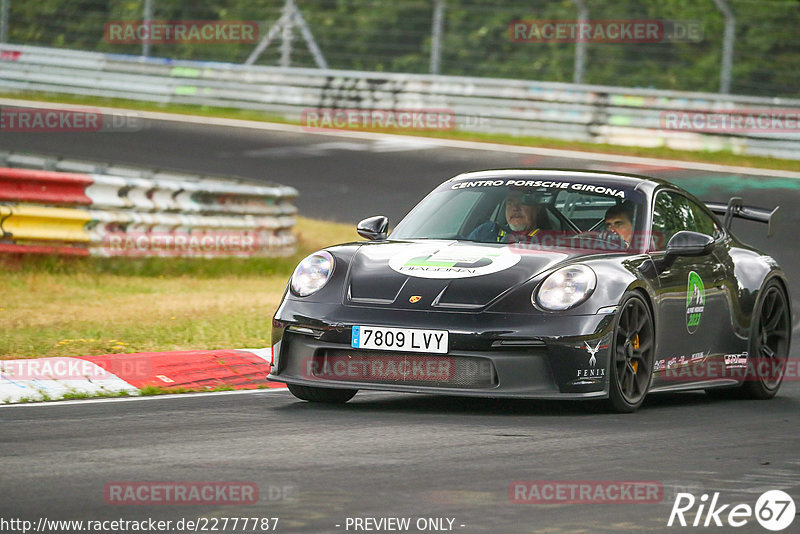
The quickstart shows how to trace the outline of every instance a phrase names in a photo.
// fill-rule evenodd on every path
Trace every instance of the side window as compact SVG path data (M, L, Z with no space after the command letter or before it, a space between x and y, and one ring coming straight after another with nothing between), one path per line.
M676 233L683 230L698 231L693 211L687 198L674 192L663 191L658 194L654 205L653 220L653 240L656 250L664 250L670 238Z
M717 239L722 235L722 231L713 219L699 205L692 201L689 201L696 225L696 231L709 235Z

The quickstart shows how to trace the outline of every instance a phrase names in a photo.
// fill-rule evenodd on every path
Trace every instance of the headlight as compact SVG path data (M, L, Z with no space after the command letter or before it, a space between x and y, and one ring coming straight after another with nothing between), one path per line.
M328 251L320 251L310 255L300 262L294 271L291 280L291 289L294 294L302 297L310 295L321 289L326 283L332 274L334 265L334 258Z
M532 302L535 297L535 304L546 310L556 311L565 310L575 306L586 300L596 287L596 276L593 270L586 266L580 265L575 265L562 268L549 275L532 295Z

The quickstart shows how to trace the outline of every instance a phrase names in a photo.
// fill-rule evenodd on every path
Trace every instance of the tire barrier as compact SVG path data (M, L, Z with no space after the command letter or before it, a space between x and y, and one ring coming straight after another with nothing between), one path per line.
M311 116L343 114L354 119L390 120L396 112L431 111L448 126L440 129L545 137L574 141L672 148L682 150L729 150L736 153L800 159L800 99L774 98L505 79L258 66L158 58L7 44L1 44L0 57L3 72L0 87L7 91L31 91L118 98L168 104L183 104L265 111L314 128L349 127L307 120ZM120 131L141 127L139 119L123 114L72 114L66 109L57 117L52 112L19 114L11 109L4 129L11 131L45 131L51 119L71 131Z
M90 177L78 174L61 173L56 177L51 173L35 170L13 169L7 168L0 171L0 201L16 201L33 202L45 204L52 204L89 205L93 200L86 195L85 188L93 182Z
M0 167L0 253L42 253L95 256L175 256L188 257L237 256L279 256L293 254L296 239L291 231L295 222L296 208L292 203L298 192L287 186L254 184L212 177L170 174L144 169L118 168L118 176L109 166L26 154L2 153L0 159L3 164L36 164L44 167L93 168L102 172L87 173Z

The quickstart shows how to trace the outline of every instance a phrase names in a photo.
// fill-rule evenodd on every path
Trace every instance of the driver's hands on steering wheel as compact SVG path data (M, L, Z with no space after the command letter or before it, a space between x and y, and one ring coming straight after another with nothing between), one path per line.
M598 233L598 240L601 241L604 246L609 247L610 250L624 250L628 249L629 245L620 235L612 231L605 229Z

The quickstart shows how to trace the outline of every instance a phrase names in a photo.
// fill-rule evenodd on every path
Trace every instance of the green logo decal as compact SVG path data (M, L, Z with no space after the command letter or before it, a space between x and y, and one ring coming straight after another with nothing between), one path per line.
M413 258L405 263L405 267L443 267L472 268L472 269L491 265L493 258L499 256L499 254L487 254L479 258L442 259L437 261L435 253L431 255L421 256Z
M517 264L520 260L520 254L515 254L506 248L498 250L483 246L444 245L438 244L434 246L429 245L404 247L404 249L389 260L389 266L397 272L410 276L424 278L441 279L464 278L492 274L509 268Z
M688 275L687 290L686 312L687 322L687 328L690 333L694 333L697 329L701 321L705 305L705 290L703 282L700 276L696 272L692 271Z

